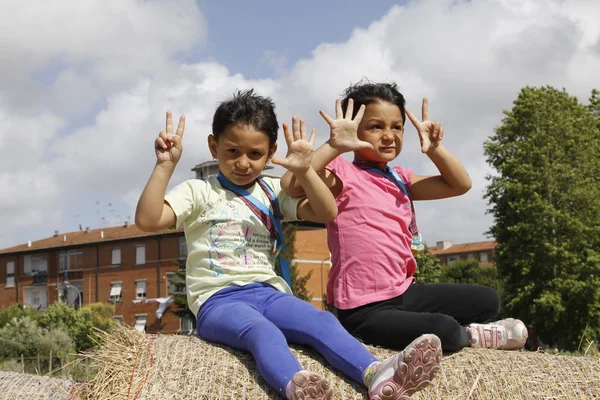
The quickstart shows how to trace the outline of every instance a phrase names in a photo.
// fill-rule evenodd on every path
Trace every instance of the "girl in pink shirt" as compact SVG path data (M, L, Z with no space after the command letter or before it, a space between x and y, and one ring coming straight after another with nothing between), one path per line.
M468 346L507 349L517 349L524 345L528 332L520 320L509 319L487 324L481 323L496 316L500 306L499 296L494 289L477 285L416 283L413 276L417 266L412 251L422 250L412 200L432 200L462 195L471 188L471 180L463 166L441 143L444 132L442 125L429 119L427 99L423 100L421 121L405 107L405 100L394 84L361 82L346 89L344 100L336 100L336 120L321 111L323 117L331 127L330 139L314 153L312 165L336 197L339 212L335 220L327 224L328 240L332 261L327 288L327 299L337 310L337 316L347 330L366 343L400 349L424 333L433 333L440 337L444 351L456 351ZM419 134L422 153L429 157L439 170L439 176L414 175L411 170L398 166L388 166L402 151L404 127L407 116ZM302 195L302 190L289 171L282 179L283 188L292 196ZM349 161L340 156L346 152L354 152L354 161Z

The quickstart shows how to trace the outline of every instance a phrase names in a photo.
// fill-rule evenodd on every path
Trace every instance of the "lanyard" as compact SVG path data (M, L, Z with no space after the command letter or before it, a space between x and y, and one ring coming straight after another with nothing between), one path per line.
M375 166L374 164L358 160L356 160L352 163L357 167L364 170L382 175L389 180L396 184L396 185L406 196L409 200L411 207L411 221L409 227L409 231L412 236L412 249L418 251L423 250L424 246L421 242L421 236L418 230L416 220L416 214L410 193L406 185L402 179L394 169L384 164Z
M222 187L236 194L261 221L266 226L274 240L273 253L275 257L279 260L280 271L283 278L292 290L291 276L289 262L283 254L285 254L285 247L282 227L281 222L282 217L276 195L272 189L260 176L257 181L268 198L273 212L263 203L253 196L245 189L231 182L220 171L217 178Z

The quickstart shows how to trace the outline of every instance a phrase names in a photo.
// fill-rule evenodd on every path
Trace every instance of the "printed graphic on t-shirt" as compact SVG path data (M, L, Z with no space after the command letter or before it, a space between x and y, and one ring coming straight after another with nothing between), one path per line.
M211 270L215 276L223 275L236 268L254 269L259 268L272 269L273 261L269 256L273 243L269 232L265 230L257 231L256 226L262 223L253 215L249 216L245 213L240 213L239 205L229 200L207 213L206 217L211 225L209 231L209 247L208 254Z

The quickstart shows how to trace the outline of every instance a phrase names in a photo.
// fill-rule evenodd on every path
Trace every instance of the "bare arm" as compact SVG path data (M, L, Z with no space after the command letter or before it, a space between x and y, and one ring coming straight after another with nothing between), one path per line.
M365 108L363 104L353 119L353 110L354 104L352 99L349 100L345 115L342 109L341 102L338 98L336 101L336 120L332 118L323 111L319 111L321 115L330 126L330 139L326 142L314 152L311 165L328 187L337 195L341 190L341 183L337 177L325 168L326 166L337 157L344 153L365 148L372 148L371 144L359 140L357 134L359 124L363 116ZM288 195L295 197L303 196L305 194L303 187L294 174L289 171L282 176L282 186Z
M305 125L303 120L299 120L294 117L292 124L292 134L290 132L287 124L283 124L284 133L288 147L288 153L285 159L273 159L272 162L284 167L295 176L296 181L301 186L306 197L299 205L297 211L299 219L317 222L331 222L337 215L337 205L335 199L327 186L320 178L311 165L313 153L312 147L315 141L315 130L313 130L308 141L306 139L306 132Z
M157 161L153 171L141 195L136 208L135 223L140 230L148 232L155 232L173 226L176 222L176 218L175 214L169 205L164 202L165 195L168 184L182 153L182 140L185 124L185 117L181 116L176 133L173 135L172 120L171 112L167 112L166 123L166 131L161 132L159 136L155 141L155 150Z
M417 130L420 139L422 152L426 153L439 170L440 175L434 176L422 176L414 175L412 179L412 196L414 200L431 200L452 197L461 195L467 192L471 187L471 180L467 172L464 167L441 143L443 136L443 126L438 122L429 121L428 108L428 101L424 98L422 106L422 121L419 121L407 108L406 113Z

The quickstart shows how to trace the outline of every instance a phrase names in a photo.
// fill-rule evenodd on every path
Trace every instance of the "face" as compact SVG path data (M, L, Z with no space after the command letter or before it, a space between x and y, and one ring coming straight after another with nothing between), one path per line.
M218 160L220 170L225 177L233 183L246 188L251 186L263 171L266 165L273 156L277 148L276 144L271 148L269 144L269 138L265 132L256 130L254 127L245 125L234 125L229 127L219 135L218 141L210 134L208 141L209 146L212 156Z
M376 162L389 162L396 158L401 152L404 127L401 112L397 105L385 101L371 104L367 106L363 117L359 125L358 132L358 139L373 144L374 150L368 149L360 150L355 153L356 159L360 160Z

